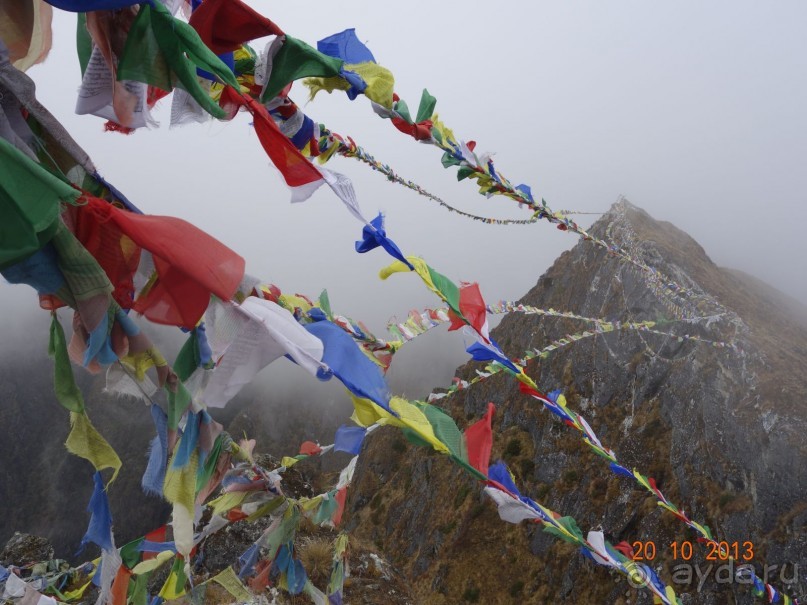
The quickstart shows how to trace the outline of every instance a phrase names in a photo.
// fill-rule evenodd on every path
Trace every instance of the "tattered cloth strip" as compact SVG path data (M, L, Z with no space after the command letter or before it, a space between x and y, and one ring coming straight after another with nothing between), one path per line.
M80 193L56 177L4 139L0 137L0 271L5 269L30 257L52 239L60 224L59 216L61 202L74 203L78 198Z
M117 302L126 308L132 308L154 322L192 329L198 322L209 304L211 294L228 301L233 295L244 276L245 262L243 258L204 232L187 222L173 217L138 214L119 209L100 199L85 193L82 199L86 203L75 211L76 234L82 242L98 259L114 283ZM134 297L134 274L140 262L140 249L150 251L155 273L145 288ZM178 247L175 242L184 242Z

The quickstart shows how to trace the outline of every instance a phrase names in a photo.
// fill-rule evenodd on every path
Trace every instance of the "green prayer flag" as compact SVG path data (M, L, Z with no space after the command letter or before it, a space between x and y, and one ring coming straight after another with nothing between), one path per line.
M175 430L178 428L179 422L186 409L191 405L191 396L189 392L182 382L179 382L176 387L176 391L172 391L166 384L166 390L168 398L168 425L170 429Z
M413 445L420 447L424 447L431 448L432 446L430 443L417 434L413 429L404 427L401 430L405 438Z
M443 136L441 132L438 128L432 128L431 133L433 138L437 141L438 145L442 147L444 144Z
M151 572L146 573L135 576L129 585L128 594L130 605L147 605L149 595L148 594L148 584L151 576Z
M461 467L475 478L481 480L487 480L486 476L475 468L469 463L464 435L459 429L451 416L437 406L417 401L413 403L424 413L432 427L435 435L448 448L451 458Z
M414 404L424 413L432 427L436 437L447 446L451 454L461 460L467 460L467 453L462 434L453 419L438 407L417 400Z
M575 520L571 517L566 516L555 520L560 525L567 531L574 536L574 538L563 532L563 531L552 526L545 526L543 530L567 542L580 545L584 542L583 534L577 525Z
M205 459L204 465L199 468L196 480L196 493L198 494L203 487L206 486L215 472L217 466L223 449L222 445L224 440L223 435L218 435L210 452Z
M254 74L255 67L257 59L257 53L248 45L245 44L241 46L241 50L245 54L235 53L234 64L235 73L240 75L249 74Z
M188 337L176 358L173 369L180 381L185 382L201 364L201 359L199 354L198 337L195 329L190 332Z
M403 99L399 99L394 105L394 109L404 120L410 124L414 123L413 122L408 106Z
M141 537L130 542L121 547L119 552L123 563L128 569L131 569L141 561L142 556L142 552L137 549L146 538Z
M446 151L441 158L441 161L444 168L448 168L454 166L460 165L461 161L453 155L447 151ZM434 133L438 133L437 129L433 129L433 135L438 136Z
M297 528L299 523L300 511L298 507L294 505L290 505L284 513L280 524L273 532L262 541L261 546L266 549L264 558L271 561L276 555L281 545L293 540Z
M6 140L0 137L0 270L17 263L34 253L51 240L59 226L60 202L74 202L80 196L79 192L49 172Z
M336 490L329 492L327 500L323 500L313 519L313 522L318 525L330 520L331 520L338 507L338 503L335 498L336 494Z
M83 397L75 382L67 348L65 334L55 312L52 316L48 353L54 360L54 392L60 404L68 410L79 414L83 413L85 408Z
M290 82L307 77L330 77L339 75L344 62L340 59L327 56L304 42L290 36L286 35L281 48L273 58L271 73L260 98L261 102L266 102L277 96Z
M429 273L432 281L436 288L441 294L452 311L462 317L459 304L460 298L460 291L456 284L448 278L433 269L432 267L428 266Z
M476 172L473 168L466 166L462 166L458 169L457 176L457 180L460 181L465 179L472 175Z
M82 76L84 75L92 53L93 42L86 26L86 13L77 13L76 47Z
M319 298L319 305L328 318L332 318L332 312L328 295L327 290L323 290Z
M436 106L436 98L431 95L426 88L423 89L416 120L418 122L422 122L432 117Z
M191 26L173 17L160 2L143 4L130 29L117 69L117 80L131 80L146 83L169 92L176 86L183 88L210 114L219 119L226 117L226 112L213 101L201 85L196 72L197 67L217 76L222 82L238 90L239 86L232 71L205 45Z

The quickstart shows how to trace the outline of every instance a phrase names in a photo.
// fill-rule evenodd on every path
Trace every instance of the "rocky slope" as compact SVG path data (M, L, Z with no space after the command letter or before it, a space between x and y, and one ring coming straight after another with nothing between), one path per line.
M734 343L730 349L632 331L619 331L574 343L545 359L531 360L527 371L544 391L562 388L572 409L582 412L604 443L615 450L622 464L654 477L666 496L727 541L753 542L759 574L762 562L780 565L769 581L782 588L797 596L807 595L807 474L804 436L807 425L807 329L789 301L754 278L717 267L691 237L624 201L616 205L591 229L692 291L689 297L660 294L644 273L585 241L562 255L520 302L618 321L691 319L663 325L662 330ZM352 533L381 547L410 580L421 603L651 603L650 594L630 588L625 580L588 561L571 547L534 527L505 525L475 483L441 457L406 444L396 432L388 428L362 454L348 505ZM583 531L601 526L611 542L653 540L659 554L652 563L668 583L678 561L673 561L670 543L695 539L689 530L628 481L617 477L568 430L532 400L520 394L514 379L500 375L440 401L453 417L469 424L481 416L490 400L496 404L494 456L508 462L523 492L562 514L574 516ZM519 358L524 351L586 328L575 320L512 314L493 333L508 355ZM694 570L689 584L681 571L673 585L686 604L750 603L755 601L748 587L716 580L717 565L704 560L705 550L696 545L692 562L708 577L701 583ZM471 380L478 363L460 367L459 376Z

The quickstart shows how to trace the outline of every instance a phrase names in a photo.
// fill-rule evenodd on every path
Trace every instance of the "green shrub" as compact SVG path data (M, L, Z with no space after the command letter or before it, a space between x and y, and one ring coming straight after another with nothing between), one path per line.
M456 494L454 500L454 507L459 508L464 502L467 496L470 492L470 488L466 485L462 485L459 489Z
M533 460L528 458L526 458L519 461L519 465L521 473L521 477L525 479L529 477L533 472L535 468L535 464Z
M520 580L511 584L509 591L510 596L515 597L522 593L523 589L525 585L524 581Z
M465 590L462 597L465 602L475 603L479 602L480 594L480 590L475 587L470 587Z
M506 458L511 458L516 457L520 455L522 450L520 441L516 438L511 438L508 442L504 450L503 455Z

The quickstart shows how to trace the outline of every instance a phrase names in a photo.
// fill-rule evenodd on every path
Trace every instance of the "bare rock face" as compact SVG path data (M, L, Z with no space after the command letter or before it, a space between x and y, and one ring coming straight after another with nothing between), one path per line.
M807 595L807 449L803 440L807 423L807 333L804 310L758 281L739 272L718 268L690 236L623 201L597 222L591 231L687 290L673 295L660 279L584 240L562 255L520 302L619 322L656 321L658 331L728 343L725 347L633 330L619 330L587 338L527 364L527 372L545 392L562 388L572 409L582 414L605 444L615 451L622 465L654 478L665 495L727 543L752 543L757 574L762 577L768 564L768 580L794 598ZM501 521L476 484L440 456L409 446L393 429L384 429L361 456L348 504L352 533L379 546L407 576L422 603L652 603L649 593L631 588L625 580L583 558L575 549L532 526L510 526ZM478 420L490 400L496 404L494 458L505 459L524 493L562 514L574 516L583 531L601 527L610 541L652 541L657 549L652 565L686 604L754 603L750 587L728 580L734 575L719 561L707 561L708 549L698 545L692 532L627 479L615 476L571 431L520 393L513 379L500 374L440 401L461 425ZM578 320L511 313L493 335L512 358L589 327ZM671 543L691 542L695 553L690 561L673 560ZM457 375L470 381L479 365L466 364Z
M54 548L51 543L47 539L37 536L16 532L7 542L0 554L0 564L6 566L12 564L22 566L43 561L48 561L54 558Z

